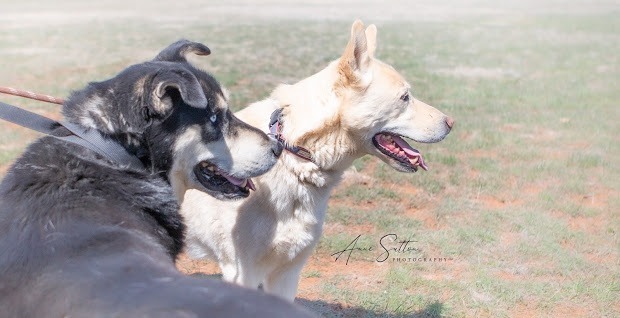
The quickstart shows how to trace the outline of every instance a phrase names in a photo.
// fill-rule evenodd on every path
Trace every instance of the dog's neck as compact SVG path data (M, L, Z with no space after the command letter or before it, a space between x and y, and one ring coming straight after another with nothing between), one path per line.
M281 133L285 140L291 145L304 147L311 152L314 163L308 162L302 165L295 165L294 172L302 181L309 182L319 187L325 186L332 183L337 183L341 175L352 163L356 159L363 156L359 146L351 134L350 130L342 126L340 110L344 98L335 92L334 84L337 80L336 73L333 69L337 64L337 60L323 70L293 85L280 85L270 96L283 106L282 119L284 123ZM335 179L331 183L330 179Z
M115 110L120 109L119 105L115 105L116 101L113 95L113 91L109 90L109 96L93 96L89 98L70 98L65 104L63 108L63 113L67 121L78 125L88 129L93 129L99 131L105 138L109 138L120 144L129 154L134 155L140 159L147 169L151 171L158 170L153 167L154 163L150 159L148 145L145 140L145 129L137 130L131 125L137 120L132 118L127 118L121 113ZM83 104L84 100L89 103ZM83 94L81 91L76 94Z

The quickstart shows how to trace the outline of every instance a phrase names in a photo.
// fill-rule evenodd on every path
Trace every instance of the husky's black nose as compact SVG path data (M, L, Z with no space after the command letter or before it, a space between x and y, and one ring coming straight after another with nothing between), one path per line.
M272 151L275 156L278 157L280 156L283 150L283 146L282 142L278 141L274 139L273 141L275 141L273 146L272 147Z

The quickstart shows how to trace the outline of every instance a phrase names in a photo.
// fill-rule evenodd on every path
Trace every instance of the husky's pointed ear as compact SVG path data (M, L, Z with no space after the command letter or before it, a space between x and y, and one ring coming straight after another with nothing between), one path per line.
M181 98L184 103L197 108L206 108L208 104L207 99L197 78L189 71L183 68L176 68L172 69L164 69L157 73L152 82L152 110L159 115L165 117L172 109L175 98Z
M182 39L170 45L159 53L154 60L157 61L182 62L186 62L187 55L191 53L205 56L210 54L211 52L209 48L203 44Z
M374 46L376 38L372 37L370 43L369 42L363 24L360 20L356 20L352 25L350 39L339 62L339 71L341 76L342 84L346 86L351 86L355 87L367 85L369 81L367 75L372 58L372 53L374 53ZM369 33L373 35L373 28L369 27Z

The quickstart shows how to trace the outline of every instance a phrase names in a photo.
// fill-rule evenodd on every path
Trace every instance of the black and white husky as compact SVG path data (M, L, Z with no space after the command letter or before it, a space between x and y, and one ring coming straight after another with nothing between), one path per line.
M169 180L174 180L176 192L194 188L220 199L246 198L253 186L249 178L264 173L274 165L281 151L281 146L267 135L237 119L228 109L226 95L214 77L187 64L185 54L208 55L210 49L199 43L179 41L164 50L152 61L129 67L113 78L102 82L90 83L86 88L71 95L62 109L66 120L85 129L98 131L104 139L114 141L143 164L143 169L112 161L90 149L51 137L45 137L34 142L12 166L0 186L0 315L5 317L302 317L306 313L275 297L216 281L184 276L175 269L174 261L182 246L185 228L178 210L179 206Z

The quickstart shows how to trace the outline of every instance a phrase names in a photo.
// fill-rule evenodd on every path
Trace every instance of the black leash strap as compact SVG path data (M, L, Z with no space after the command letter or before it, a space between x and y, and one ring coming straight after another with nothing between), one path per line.
M61 123L40 115L25 110L21 108L0 102L0 118L13 123L59 139L79 145L94 151L112 161L121 165L126 165L135 169L144 169L142 162L135 156L130 154L122 145L109 139L104 138L98 131L92 129L87 130L77 125L70 123Z

